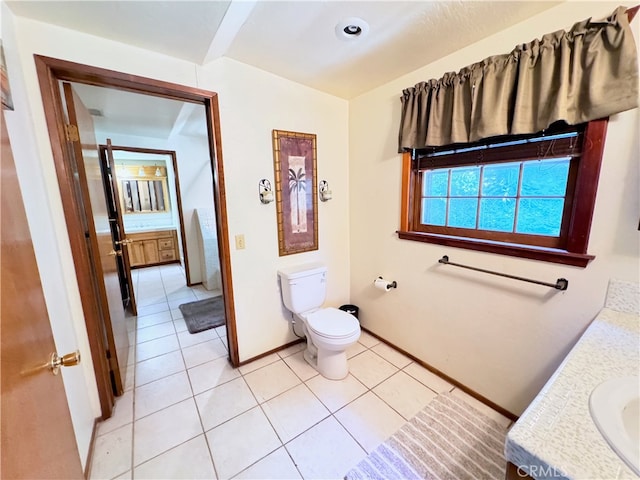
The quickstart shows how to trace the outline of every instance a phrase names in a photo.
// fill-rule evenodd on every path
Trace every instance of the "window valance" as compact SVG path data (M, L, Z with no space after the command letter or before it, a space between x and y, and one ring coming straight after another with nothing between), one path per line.
M575 24L568 33L563 30L548 34L529 43L519 45L507 54L493 56L455 72L446 73L442 78L422 82L403 91L401 120L399 135L399 151L460 143L467 143L498 135L528 134L538 132L561 120L573 125L609 116L638 106L638 69L636 49L625 7L618 7L608 18L597 21L589 19Z

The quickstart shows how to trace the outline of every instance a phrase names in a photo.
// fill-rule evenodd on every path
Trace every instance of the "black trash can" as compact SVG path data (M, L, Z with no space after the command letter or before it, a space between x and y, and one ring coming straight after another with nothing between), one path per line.
M359 311L359 307L354 305L348 304L339 307L339 309L353 315L357 320Z

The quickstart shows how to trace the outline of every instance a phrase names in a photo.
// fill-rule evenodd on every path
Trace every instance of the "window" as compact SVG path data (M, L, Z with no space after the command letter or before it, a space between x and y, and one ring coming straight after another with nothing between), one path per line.
M403 214L400 238L518 256L585 267L593 257L586 253L607 121L600 120L576 126L556 125L545 131L534 135L499 137L471 144L455 145L414 151L405 155L403 174Z

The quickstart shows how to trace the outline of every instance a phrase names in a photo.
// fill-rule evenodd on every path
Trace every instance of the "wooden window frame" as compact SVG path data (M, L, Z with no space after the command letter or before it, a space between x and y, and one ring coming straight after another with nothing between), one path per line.
M581 267L585 267L596 257L587 253L588 243L594 209L608 119L601 119L586 123L584 133L582 153L575 171L575 187L571 198L565 208L563 223L565 242L561 247L547 241L547 246L539 246L515 243L513 238L496 232L483 232L473 237L463 236L465 229L454 229L447 227L432 229L428 233L420 224L420 207L422 171L414 167L411 152L403 153L400 229L397 231L399 238L454 247Z

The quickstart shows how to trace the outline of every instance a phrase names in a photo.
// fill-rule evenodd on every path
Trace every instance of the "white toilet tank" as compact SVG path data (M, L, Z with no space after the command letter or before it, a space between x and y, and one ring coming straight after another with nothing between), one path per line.
M282 296L284 304L291 312L298 314L316 309L322 306L326 297L326 276L327 270L326 266L320 263L311 263L284 268L277 271L281 281Z

